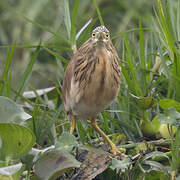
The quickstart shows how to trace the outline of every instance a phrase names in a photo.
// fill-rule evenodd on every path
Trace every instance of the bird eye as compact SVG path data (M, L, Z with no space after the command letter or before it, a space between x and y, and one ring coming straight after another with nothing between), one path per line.
M92 33L92 37L95 37L95 33Z
M106 38L110 37L109 36L109 34L106 34Z

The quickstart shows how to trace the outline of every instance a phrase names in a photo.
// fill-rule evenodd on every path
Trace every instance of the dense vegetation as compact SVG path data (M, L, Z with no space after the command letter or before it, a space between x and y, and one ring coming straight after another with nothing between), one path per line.
M180 31L180 0L163 1L159 0L150 1L142 0L111 1L107 0L102 1L94 0L90 1L78 0L74 1L62 0L51 1L47 0L34 0L30 1L16 0L8 0L0 3L0 86L0 179L4 180L19 179L89 179L93 179L152 180L180 180L180 94L180 53L179 49ZM101 139L86 121L78 121L75 136L69 134L69 125L63 110L61 88L64 70L73 54L74 50L86 41L91 34L91 30L99 24L104 24L111 31L111 38L117 50L121 61L122 75L121 89L118 97L118 101L113 103L110 107L102 112L98 117L98 124L128 157L121 160L100 149L107 149L103 144Z

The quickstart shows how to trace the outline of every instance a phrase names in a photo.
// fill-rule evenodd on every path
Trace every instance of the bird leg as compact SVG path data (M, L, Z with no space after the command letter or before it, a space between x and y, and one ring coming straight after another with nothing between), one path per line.
M72 116L70 123L70 134L73 134L76 124L76 121L75 116Z
M93 120L92 118L91 124L93 127L97 132L98 133L99 133L104 140L111 146L111 152L115 155L119 154L121 157L124 157L125 155L119 151L115 144L111 141L109 137L98 127L96 120L96 118L94 118Z

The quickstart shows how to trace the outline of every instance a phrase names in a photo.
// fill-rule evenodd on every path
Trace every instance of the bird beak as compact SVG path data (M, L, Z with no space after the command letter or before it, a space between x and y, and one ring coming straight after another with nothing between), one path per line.
M97 34L97 38L99 41L103 41L105 38L105 34L101 32Z

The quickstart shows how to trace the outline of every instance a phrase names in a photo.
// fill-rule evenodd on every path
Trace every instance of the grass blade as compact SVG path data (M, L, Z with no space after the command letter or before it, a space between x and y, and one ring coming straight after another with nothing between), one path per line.
M145 47L144 42L143 32L142 28L142 24L140 22L139 24L139 33L140 41L139 39L140 47L140 64L141 68L146 69L145 55L144 48Z
M142 26L140 22L139 25L139 38L140 36L139 45L140 47L139 48L140 54L139 52L140 56L140 69L141 67L140 74L141 74L139 78L140 79L142 83L141 84L142 89L143 89L142 91L145 96L146 92L146 86L147 88L146 81L146 77L147 73L145 72L146 68L146 64L145 51L145 47L143 33Z
M101 25L105 25L104 24L100 11L98 6L96 0L93 0L93 2L97 12L99 20Z
M17 95L16 95L14 100L16 101L18 97L18 95L19 94L21 94L26 82L27 81L32 70L34 64L36 60L40 50L40 47L37 47L37 48L33 55L32 56L32 57L28 65L27 66L26 70L25 71L22 79L21 82L20 86L17 92L18 93Z
M63 56L61 56L55 52L48 48L42 48L44 49L48 52L54 56L59 60L65 63L66 65L68 62L67 58L66 60Z
M129 72L130 74L132 76L127 79L129 81L127 81L129 88L132 87L131 92L135 93L138 96L142 96L142 89L140 88L140 84L138 79L137 77L137 73L135 68L133 67L135 67L133 63L133 58L129 43L129 42L126 37L124 34L124 41L126 50L126 54L127 64L129 69L130 70L126 72L126 77L128 77L129 76ZM132 82L133 84L133 85L131 84ZM124 70L125 72L125 69Z
M89 25L92 21L92 17L79 31L76 35L75 39L76 37L76 41L82 33Z
M4 95L5 93L5 96L10 98L11 85L11 81L12 77L11 71L10 70L8 77L7 85L6 86L5 91Z
M67 43L70 44L70 41L56 33L52 31L46 27L28 18L24 16L23 16L25 20L31 23L37 27L38 27L50 33L62 41Z
M8 53L4 69L2 76L2 80L4 83L0 84L0 95L4 94L3 93L4 85L6 81L8 77L8 72L9 72L12 59L14 52L14 50L16 46L16 42L14 42L10 51L8 49Z
M68 36L68 39L70 39L71 35L70 37L71 27L71 21L69 7L69 0L64 0L64 4L63 2L64 6L64 21L66 28Z
M4 46L0 46L0 48L17 48L21 49L25 48L26 49L31 48L35 48L36 50L37 47L44 48L49 48L61 50L65 50L71 52L72 52L72 49L68 47L62 46L60 46L56 47L58 46L48 45L39 45L41 46L37 45L18 45L14 46L10 45L2 45Z
M72 14L71 25L71 30L70 34L71 36L71 40L72 46L76 46L76 23L78 10L79 4L80 1L78 0L76 0L74 6Z

